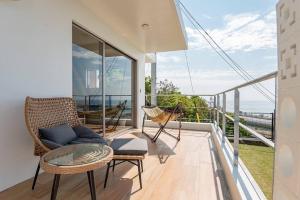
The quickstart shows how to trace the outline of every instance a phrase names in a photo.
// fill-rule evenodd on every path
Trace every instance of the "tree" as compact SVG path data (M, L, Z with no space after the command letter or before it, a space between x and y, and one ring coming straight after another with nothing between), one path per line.
M152 77L149 76L145 77L145 93L146 95L150 95L151 93L151 78Z
M209 110L207 102L202 98L200 97L193 97L183 96L180 91L178 87L171 81L170 81L166 79L162 81L161 80L158 86L158 95L157 100L158 106L164 109L172 110L179 102L183 107L183 109L185 121L196 121L197 119L196 114L197 112L201 120L210 118L209 117ZM151 94L151 79L149 76L145 78L145 90L147 95ZM146 99L149 103L151 100L150 96L146 96L148 97Z
M146 77L145 78L145 96L146 94L145 99L145 105L148 105L152 103L150 103L151 101L151 95L150 97L151 93L151 78L152 77L148 76Z
M179 90L179 88L175 86L172 82L166 79L164 81L160 81L159 85L158 94L171 94L180 93Z

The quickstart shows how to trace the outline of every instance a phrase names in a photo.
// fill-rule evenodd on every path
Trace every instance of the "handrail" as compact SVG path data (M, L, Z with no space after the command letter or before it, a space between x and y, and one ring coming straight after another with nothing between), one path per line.
M152 95L150 94L144 96L174 96L178 95L187 96L208 96L206 97L214 96L225 93L232 91L234 91L236 89L242 88L248 86L264 81L274 78L278 75L278 71L275 71L257 78L239 85L221 92L220 92L216 94L156 94Z
M240 85L236 86L232 88L216 94L217 95L225 93L236 90L237 89L245 87L251 85L264 81L271 79L276 77L278 73L278 71L275 71L273 72L260 77L247 82Z
M71 95L74 97L100 97L98 96L102 97L102 95ZM127 96L125 97L129 96L133 96L131 95L110 95L106 94L104 95L109 97L110 96L114 97L114 96L119 97L122 96L120 97Z
M179 96L177 95L192 97L196 97L200 96L205 97L211 97L216 95L212 94L157 94L153 95L149 94L145 94L145 96L149 97L154 96Z
M273 142L270 140L266 138L254 130L245 125L240 122L239 121L239 126L249 132L250 134L259 139L268 146L274 148L275 146L274 142ZM234 119L230 116L228 114L224 114L226 118L227 118L231 121L234 122ZM223 114L223 112L221 111L216 109L219 113Z

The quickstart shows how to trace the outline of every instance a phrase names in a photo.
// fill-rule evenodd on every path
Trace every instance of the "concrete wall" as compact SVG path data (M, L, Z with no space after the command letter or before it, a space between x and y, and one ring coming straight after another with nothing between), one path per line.
M38 160L33 155L33 147L32 140L25 127L23 109L24 101L26 96L41 97L68 96L72 96L72 21L81 25L96 35L110 43L134 58L138 60L138 79L137 94L139 95L138 102L138 109L144 102L144 54L138 51L133 47L117 33L113 31L90 11L79 3L79 1L69 0L23 0L19 1L3 0L0 3L0 86L0 191L1 191L33 176Z
M300 2L297 0L282 0L277 4L278 38L278 66L279 70L278 83L278 113L277 118L275 156L275 165L273 195L275 200L290 199L288 200L300 199L300 133L299 135L300 127L300 78L299 74L300 56L299 47L300 49Z

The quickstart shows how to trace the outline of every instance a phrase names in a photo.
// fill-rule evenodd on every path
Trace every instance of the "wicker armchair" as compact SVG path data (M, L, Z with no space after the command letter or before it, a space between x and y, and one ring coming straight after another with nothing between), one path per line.
M72 98L64 98L66 97L58 98L35 98L27 97L25 103L25 119L27 128L34 141L34 156L42 156L49 151L51 150L44 145L41 141L39 137L39 128L48 128L56 126L62 124L67 124L72 127L76 126L81 125L80 121L77 115L76 105ZM40 168L40 164L38 164L35 176L32 187L34 189L35 184Z
M27 97L25 103L25 117L26 125L30 134L34 140L34 155L38 156L42 156L51 150L45 146L40 139L39 134L39 128L49 128L64 124L74 127L81 125L80 121L78 117L75 102L72 98L35 98ZM142 160L146 157L144 156L148 150L147 141L143 148L139 149L134 146L129 150L134 150L135 152L131 153L125 152L124 154L120 153L118 155L114 155L113 162L113 166L108 165L106 174L104 188L106 185L108 177L109 169L111 167L115 168L116 161L120 161L122 162L127 161L134 164L138 166L139 174L140 185L142 189L141 170L143 171L143 165ZM129 144L131 139L117 138L112 141L112 145L113 143L117 144L117 148L119 143L125 142L125 144ZM32 186L32 190L34 189L35 185L39 172L40 168L40 164L38 164ZM138 143L137 147L146 142L145 141L132 140ZM137 160L137 163L132 162ZM139 151L137 154L136 151Z

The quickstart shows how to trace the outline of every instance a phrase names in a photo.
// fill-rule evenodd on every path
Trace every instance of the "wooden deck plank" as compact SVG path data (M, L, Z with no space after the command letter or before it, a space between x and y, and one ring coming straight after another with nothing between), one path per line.
M155 144L148 140L149 152L144 161L144 171L142 175L143 183L143 189L139 190L139 183L137 173L137 167L127 163L122 164L116 167L115 173L110 173L107 187L104 191L103 186L105 173L105 169L100 169L95 172L95 180L98 199L123 200L141 200L155 199L162 200L181 200L186 199L190 200L205 199L214 200L230 199L229 192L221 169L212 144L210 133L183 130L181 142L177 143L173 138L163 134ZM53 175L43 173L39 176L35 191L31 191L31 187L32 179L26 181L4 191L0 193L0 199L4 199L15 200L19 199L26 200L35 200L37 199L46 200L50 199ZM80 174L76 175L66 175L62 176L59 188L57 199L79 199L81 200L90 199L90 193L86 174ZM122 133L121 137L140 137L147 138L137 130L129 130ZM154 134L156 129L151 128L147 128L147 131Z

